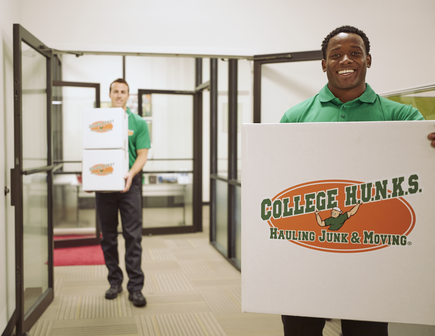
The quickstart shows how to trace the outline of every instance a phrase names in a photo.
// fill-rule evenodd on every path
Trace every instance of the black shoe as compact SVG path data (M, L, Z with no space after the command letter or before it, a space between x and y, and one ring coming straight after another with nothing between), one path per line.
M137 307L141 307L146 306L146 302L147 303L145 298L142 294L141 291L137 291L129 293L129 297L128 298L131 302L132 300L133 305Z
M122 286L120 285L111 285L111 287L107 290L105 294L105 298L111 300L116 298L119 295L117 294L122 292Z

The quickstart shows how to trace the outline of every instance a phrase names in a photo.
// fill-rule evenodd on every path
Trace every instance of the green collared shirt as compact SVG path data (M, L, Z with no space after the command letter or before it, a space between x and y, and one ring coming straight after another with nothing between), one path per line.
M308 122L349 122L372 121L418 120L424 120L424 118L418 110L410 105L404 105L384 98L375 93L370 86L366 83L366 90L361 96L349 102L343 103L333 95L326 84L318 94L299 104L294 106L285 112L280 122L285 123Z
M143 118L136 114L132 113L127 106L128 121L129 155L129 169L131 169L137 157L137 150L142 149L150 148L150 135L147 123Z

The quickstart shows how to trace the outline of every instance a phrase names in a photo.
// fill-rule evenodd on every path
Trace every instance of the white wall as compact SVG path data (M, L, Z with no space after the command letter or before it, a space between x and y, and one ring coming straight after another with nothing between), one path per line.
M281 0L224 0L217 2L210 0L165 1L153 0L142 1L128 0L120 2L112 0L79 0L73 1L41 0L22 0L22 22L25 27L48 45L59 48L73 49L142 51L180 53L256 54L320 49L321 42L328 32L340 25L351 24L364 30L371 40L373 60L371 84L375 91L383 92L415 86L433 82L435 77L435 64L431 62L416 66L415 61L425 59L435 53L435 44L431 42L435 32L435 23L433 19L435 4L434 0L416 0L412 2L405 0L387 1L367 0L362 5L343 0L297 2Z
M10 177L10 170L13 166L13 157L14 153L13 140L13 61L12 24L19 21L20 17L20 1L10 0L0 0L0 58L1 62L0 71L0 117L0 147L2 150L0 152L0 206L0 331L2 333L15 309L15 271L14 228L14 209L10 204L10 193L5 197L3 192L4 186L11 188Z

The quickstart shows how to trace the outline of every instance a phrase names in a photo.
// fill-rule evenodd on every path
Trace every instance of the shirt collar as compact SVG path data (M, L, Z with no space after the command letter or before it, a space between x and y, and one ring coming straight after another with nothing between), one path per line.
M374 102L376 98L376 94L370 86L370 85L366 83L366 89L363 94L359 97L355 99L365 103L372 103ZM319 98L321 102L328 102L337 99L334 95L329 89L327 83L319 92Z
M128 106L126 112L129 116L131 113L131 112Z

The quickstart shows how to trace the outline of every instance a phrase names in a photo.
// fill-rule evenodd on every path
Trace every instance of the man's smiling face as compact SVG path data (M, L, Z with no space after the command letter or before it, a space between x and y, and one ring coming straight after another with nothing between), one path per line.
M364 92L365 88L365 82L367 67L371 66L371 55L366 53L365 45L362 39L359 35L351 33L340 33L329 40L326 52L326 60L322 60L322 68L327 73L329 89L335 94L335 92L345 90L355 90L355 92Z
M123 83L114 82L111 87L110 91L109 96L111 99L111 106L114 107L122 107L126 111L126 107L127 101L129 97L129 89L127 85Z

